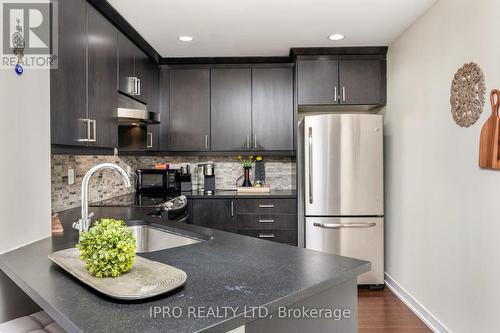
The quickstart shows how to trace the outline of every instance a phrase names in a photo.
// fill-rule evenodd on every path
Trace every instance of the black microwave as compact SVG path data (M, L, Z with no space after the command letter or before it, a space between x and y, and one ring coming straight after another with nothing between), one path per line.
M137 178L136 189L138 193L149 193L153 192L164 193L176 193L180 192L181 186L180 175L180 171L175 169L162 170L154 169L138 169L137 172Z

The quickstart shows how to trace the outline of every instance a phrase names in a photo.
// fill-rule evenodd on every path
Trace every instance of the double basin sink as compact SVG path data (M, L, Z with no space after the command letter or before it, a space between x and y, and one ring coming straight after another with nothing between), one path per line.
M127 227L133 234L137 242L137 248L136 252L139 253L152 252L172 248L195 244L206 240L206 236L202 235L198 238L172 232L168 230L153 227L148 225L141 224Z

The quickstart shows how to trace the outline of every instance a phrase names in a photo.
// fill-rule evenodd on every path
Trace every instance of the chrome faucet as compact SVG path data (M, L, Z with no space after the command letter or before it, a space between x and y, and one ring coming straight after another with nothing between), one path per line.
M74 229L78 229L79 233L86 231L90 228L91 224L91 220L94 214L92 213L88 214L88 190L89 182L92 176L98 171L104 169L112 169L118 172L122 175L125 185L127 188L131 186L130 180L128 174L123 168L116 164L110 163L103 163L95 166L88 170L83 179L82 184L81 209L81 219L74 223L73 226Z

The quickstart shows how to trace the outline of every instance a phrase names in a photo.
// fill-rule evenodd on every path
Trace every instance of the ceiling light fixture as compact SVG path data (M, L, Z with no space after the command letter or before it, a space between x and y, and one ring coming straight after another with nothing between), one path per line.
M333 41L337 41L341 40L345 38L345 36L341 34L333 34L328 37L328 39Z
M191 36L179 36L178 39L179 40L183 42L190 42L194 40L195 39Z

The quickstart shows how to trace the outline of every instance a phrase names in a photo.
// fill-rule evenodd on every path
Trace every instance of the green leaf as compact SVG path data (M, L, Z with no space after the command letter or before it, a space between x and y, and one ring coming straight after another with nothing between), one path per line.
M80 258L84 261L86 269L93 275L100 278L109 277L117 277L128 271L132 268L135 258L136 240L131 231L128 230L124 221L104 218L96 222L95 226L89 229L89 231L82 233L80 237L80 241L76 246L80 252Z

